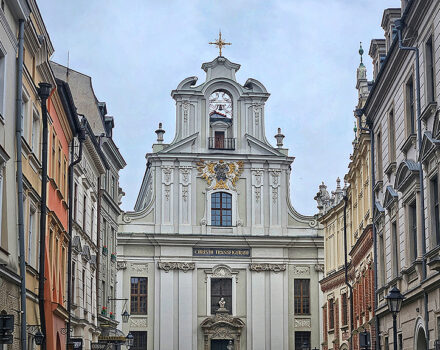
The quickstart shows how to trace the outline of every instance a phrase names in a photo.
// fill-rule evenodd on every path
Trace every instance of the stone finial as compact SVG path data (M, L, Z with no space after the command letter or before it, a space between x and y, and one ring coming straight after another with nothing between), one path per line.
M281 134L281 128L278 128L278 133L274 136L277 141L277 146L278 148L282 148L283 146L283 140L285 136L286 135Z
M360 42L359 54L360 56L360 65L363 66L363 55L364 51L362 46L362 42Z
M341 185L340 187L341 181L339 177L338 177L336 181L337 185L336 189L338 190L341 189Z
M157 135L157 143L162 144L164 140L164 139L163 135L164 136L165 131L166 130L162 129L162 123L159 123L159 127L158 128L155 132Z

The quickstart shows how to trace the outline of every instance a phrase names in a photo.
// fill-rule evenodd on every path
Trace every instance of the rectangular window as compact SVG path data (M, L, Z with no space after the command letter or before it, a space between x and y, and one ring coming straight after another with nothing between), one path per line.
M52 177L54 181L56 178L56 137L55 132L53 132L52 137L52 154L51 161Z
M310 283L310 279L294 279L294 310L295 314L310 314L310 288L309 290Z
M385 337L384 344L384 348L385 350L389 350L389 338L387 337Z
M29 102L29 98L27 93L23 90L22 95L22 103L21 118L21 122L22 138L23 136L26 140L27 139L26 134L26 121L28 113Z
M382 136L380 131L377 135L377 170L378 172L377 177L380 182L383 178L383 163L382 144Z
M131 280L130 309L132 314L147 314L147 277L132 277Z
M395 123L394 112L392 109L389 113L389 159L390 163L395 162L396 160L396 142L395 127Z
M111 180L111 195L114 200L115 196L115 192L116 190L115 187L116 187L114 175L113 177L112 175Z
M228 193L222 192L216 192L211 195L211 226L232 226L232 195Z
M86 271L87 270L83 269L82 274L82 295L83 307L86 311L87 310L86 305Z
M435 84L434 61L433 39L432 35L427 41L425 45L426 59L426 71L427 99L427 103L434 102L435 100Z
M329 299L328 303L329 305L328 310L329 308L329 330L333 330L334 328L334 301L333 299Z
M296 331L295 334L295 350L311 349L311 333L307 331Z
M78 186L76 182L74 185L74 195L73 212L73 216L74 220L77 220L77 214L78 190Z
M133 336L133 344L130 348L130 350L146 350L147 348L147 332L143 331L131 331L131 333Z
M440 342L440 317L437 317L437 338Z
M60 188L61 185L61 179L62 171L61 167L62 157L62 151L60 146L58 149L58 160L57 158L58 164L58 174L57 183Z
M83 197L83 218L82 216L83 222L82 221L83 227L83 231L86 232L86 222L87 216L86 218L87 212L87 198L85 194Z
M90 236L93 242L94 234L94 221L95 211L93 206L92 205L91 214L91 223L90 232Z
M93 299L93 289L94 279L93 274L90 279L90 308L92 311L94 306Z
M35 226L35 215L36 211L31 206L30 210L28 226L28 249L27 260L28 264L32 265L33 267L34 263L34 258L32 253L34 248L34 242L35 236L34 238Z
M71 265L72 270L71 277L71 297L72 303L75 303L75 289L76 271L76 265L75 261L72 261L72 267Z
M102 231L103 229L102 242L103 247L104 247L108 248L107 233L107 222L105 218L103 218Z
M439 205L438 184L438 180L437 176L436 176L431 179L430 184L431 195L432 225L432 230L434 238L435 245L440 245L440 216L439 209L440 211Z
M106 285L105 281L102 281L101 286L102 286L101 289L101 293L102 293L101 297L101 301L103 308L105 305L105 307L107 306L106 297Z
M417 208L415 200L413 203L408 206L408 210L409 218L408 218L410 242L410 261L413 262L417 259L418 254L417 253Z
M31 143L31 147L34 154L39 158L39 143L40 127L40 123L39 119L38 114L34 113L33 115L32 122L32 128Z
M6 57L0 50L0 117L4 119L5 118L4 111L5 95L6 75Z
M348 308L347 299L347 295L348 294L345 293L341 294L341 315L342 325L347 325L348 323Z
M211 314L214 315L220 307L219 303L222 297L225 303L224 308L226 308L229 314L232 314L232 278L211 278Z
M399 242L397 230L397 224L395 220L391 225L392 244L393 250L392 260L393 266L393 277L397 277L399 273Z
M406 112L407 128L407 132L408 136L411 134L415 134L415 114L414 87L413 80L411 77L406 84Z
M386 276L385 255L385 249L383 233L378 236L379 238L379 261L378 259L379 266L378 266L380 286L382 286L385 284Z

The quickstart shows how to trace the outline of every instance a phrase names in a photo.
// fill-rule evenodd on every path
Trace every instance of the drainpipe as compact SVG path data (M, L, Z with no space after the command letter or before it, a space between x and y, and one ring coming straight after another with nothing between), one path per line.
M419 51L418 47L407 47L403 46L402 37L402 31L404 23L403 19L396 19L395 25L398 35L399 48L402 50L413 51L415 52L415 62L416 66L415 70L416 80L417 115L417 128L418 150L419 156L422 146L422 135L421 131L422 127L421 120L420 76L419 57ZM419 174L420 196L421 231L422 237L422 282L426 280L427 275L426 260L426 244L425 221L425 214L424 209L425 205L424 194L424 184L423 167L421 162L419 159ZM427 345L429 345L429 323L428 300L428 295L426 291L424 291L425 330L425 332Z
M68 233L69 237L68 250L68 255L67 262L68 260L67 275L67 307L68 319L67 326L66 347L67 349L70 342L71 334L71 309L72 287L71 283L72 279L72 242L73 206L73 176L74 166L80 162L82 158L82 153L83 143L85 140L84 126L85 118L83 118L80 129L78 132L79 147L78 158L74 161L75 151L74 153L75 143L73 138L70 148L70 162L68 170L68 194L69 198L68 225Z
M354 314L353 309L354 311L353 298L353 289L351 284L349 283L348 278L348 260L347 241L346 218L347 201L349 201L345 193L343 197L344 203L344 209L343 213L344 227L343 225L344 231L344 248L345 270L345 283L347 286L350 292L350 328L349 349L352 350L353 348L353 340L352 336L354 325L353 326L354 318Z
M47 105L46 103L51 91L51 84L42 82L37 90L39 95L41 104L43 128L42 143L42 162L40 211L40 245L39 268L39 277L38 292L39 308L41 331L44 336L41 348L42 350L46 350L47 340L46 323L44 306L45 300L44 290L45 276L45 261L46 231L47 209L47 183L48 179L47 168L48 156L47 158L48 144L48 124Z
M374 281L374 310L376 310L378 303L378 277L377 254L377 237L376 226L374 220L375 196L374 190L375 184L375 159L374 157L375 153L375 149L374 134L373 127L371 122L367 122L367 127L362 127L362 117L364 113L364 109L356 109L355 112L357 118L358 118L360 131L361 130L369 132L370 136L370 150L371 168L370 172L371 180L371 210L373 238L373 259ZM380 322L379 317L375 311L375 349L380 350L379 343L379 330Z
M20 322L21 324L20 336L21 340L21 350L27 350L26 340L27 340L26 287L26 274L25 251L25 245L23 199L23 184L22 161L22 92L23 62L24 25L25 21L19 19L18 52L17 67L16 106L16 149L17 175L18 223L19 249L20 260L19 258L20 270L21 288L20 292L21 318Z

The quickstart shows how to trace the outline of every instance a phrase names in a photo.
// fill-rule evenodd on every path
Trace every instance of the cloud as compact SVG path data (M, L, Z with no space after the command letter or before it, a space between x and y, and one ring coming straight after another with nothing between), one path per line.
M127 210L134 206L145 169L145 153L149 152L156 136L154 132L159 122L164 122L166 142L173 140L175 126L175 106L169 92L185 77L196 75L203 81L204 73L200 68L201 64L216 57L217 50L206 43L215 39L220 27L225 39L233 45L224 49L224 55L242 66L236 77L241 84L250 76L260 80L271 94L266 107L266 130L268 139L272 142L278 126L286 136L285 145L296 158L292 167L291 190L292 201L297 210L306 214L316 213L314 198L319 182L324 181L334 188L336 178L346 174L353 135L353 109L357 102L355 75L359 60L358 52L359 41L363 41L367 53L370 39L383 36L380 26L384 4L382 0L356 1L342 0L214 1L152 0L114 1L94 0L60 1L39 0L39 6L56 51L53 59L65 65L70 51L70 67L92 76L95 92L99 100L107 102L109 114L115 116L115 140L128 164L121 174L121 185L126 193L122 207ZM400 6L400 0L387 1L387 6ZM371 72L369 59L365 58L367 69Z

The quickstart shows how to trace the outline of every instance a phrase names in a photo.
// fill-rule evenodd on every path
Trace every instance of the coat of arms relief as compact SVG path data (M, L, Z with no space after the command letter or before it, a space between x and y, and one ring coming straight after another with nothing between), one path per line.
M200 160L197 164L198 171L202 178L206 180L209 190L223 189L228 190L236 190L236 184L239 178L243 171L243 161L232 162L228 162L221 160L214 162L205 162L204 160Z

